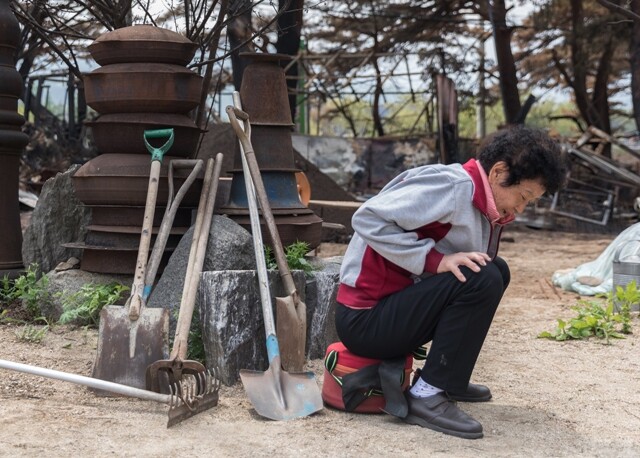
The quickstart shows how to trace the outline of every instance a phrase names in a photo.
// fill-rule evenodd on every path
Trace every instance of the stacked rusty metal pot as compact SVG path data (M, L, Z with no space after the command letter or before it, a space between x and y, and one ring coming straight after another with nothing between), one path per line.
M241 57L250 61L244 71L240 92L243 110L249 114L252 134L251 140L282 242L286 246L298 241L307 242L312 250L320 244L322 233L322 220L300 201L296 178L296 172L291 135L293 125L288 99L285 72L279 62L291 59L289 55L254 53L241 53ZM221 210L241 225L250 230L247 200L239 148L237 146L234 157L234 169L229 172L233 175L227 206Z
M167 175L169 161L173 158L195 158L202 131L189 116L189 112L198 106L202 88L202 77L186 68L196 52L196 44L172 31L148 25L135 25L103 34L88 47L91 55L100 66L84 77L86 103L100 115L95 121L89 122L99 155L82 166L73 176L73 182L78 199L92 210L92 219L84 243L67 245L84 249L80 268L93 272L129 274L134 272L149 178L151 157L144 143L144 130L174 128L175 140L163 162L154 226L157 231L168 197ZM197 204L202 180L198 180L184 199L176 218L165 252L165 261L191 223L192 210ZM183 183L189 170L180 170L174 178L176 188Z
M22 236L18 196L19 180L19 168L20 154L29 141L29 137L20 130L24 122L24 117L17 112L19 98L22 94L23 86L23 81L15 66L14 53L20 38L19 24L9 6L9 2L3 0L0 4L0 165L0 234L0 276L16 277L23 268L21 249L22 245Z

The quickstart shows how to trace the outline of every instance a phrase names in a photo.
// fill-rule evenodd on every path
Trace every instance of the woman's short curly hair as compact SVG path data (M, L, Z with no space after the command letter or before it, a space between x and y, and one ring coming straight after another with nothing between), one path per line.
M546 191L552 194L564 186L567 174L566 160L559 145L541 130L519 125L501 130L488 137L479 150L477 157L484 170L488 173L496 162L503 161L508 165L509 174L503 185L508 186L516 185L527 179L540 180Z

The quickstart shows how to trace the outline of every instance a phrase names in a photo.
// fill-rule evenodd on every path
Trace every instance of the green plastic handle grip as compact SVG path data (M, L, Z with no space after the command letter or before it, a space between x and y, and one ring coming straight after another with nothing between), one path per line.
M148 151L151 153L151 159L152 161L156 160L161 162L165 153L172 147L174 140L174 129L172 128L165 129L145 130L144 133L144 141ZM167 138L166 142L159 148L155 147L148 142L148 139L156 139L158 138Z

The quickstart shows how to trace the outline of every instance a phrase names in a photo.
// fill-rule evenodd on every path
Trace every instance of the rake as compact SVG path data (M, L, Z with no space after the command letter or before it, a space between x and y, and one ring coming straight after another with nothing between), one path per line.
M212 371L188 377L170 386L170 394L163 394L103 380L40 367L23 364L0 359L0 369L6 369L69 382L100 390L108 391L115 394L163 403L169 405L167 428L208 409L218 405L218 394L221 383Z

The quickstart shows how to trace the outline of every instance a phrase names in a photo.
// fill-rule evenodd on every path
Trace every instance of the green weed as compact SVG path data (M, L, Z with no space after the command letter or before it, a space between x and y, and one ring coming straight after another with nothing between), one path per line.
M301 270L307 273L313 272L314 268L307 260L305 256L310 250L307 242L301 241L297 241L285 248L285 255L288 267L292 270ZM277 263L273 251L271 247L265 246L265 258L268 269L277 269Z
M15 334L18 339L25 342L32 343L41 344L43 340L50 328L47 320L43 317L39 317L34 320L34 322L42 321L45 323L43 326L39 326L32 324L26 324L15 331Z
M624 288L620 286L616 286L615 290L606 295L606 300L613 303L615 308L620 314L622 318L622 331L625 335L631 333L631 307L640 303L640 291L638 289L635 281L631 281Z
M7 305L20 300L29 318L33 320L41 316L42 305L50 303L51 297L47 289L49 279L44 275L39 275L38 266L33 264L26 269L24 274L19 276L14 280L10 280L6 275L2 280L0 287L0 299L3 305Z
M614 291L606 295L598 296L604 300L600 302L579 300L577 305L570 308L577 312L577 316L566 321L561 319L557 320L558 324L555 330L541 332L537 337L561 341L573 339L585 339L591 337L603 339L609 344L611 338L625 338L625 334L631 334L631 316L630 309L633 304L637 304L640 300L640 293L636 287L635 282L630 282L625 288L619 287ZM615 311L616 305L619 305L620 312Z
M187 359L198 361L205 365L206 356L204 348L204 342L202 334L202 325L201 325L198 311L194 310L188 336ZM174 309L172 313L173 317L177 323L179 315L179 307ZM169 344L173 349L175 337L173 334L169 340L170 340Z
M122 298L122 294L131 288L114 282L109 284L103 285L89 283L82 286L79 291L72 293L58 293L62 304L63 310L59 320L60 324L67 324L71 323L82 326L86 325L98 327L100 312L105 305L115 304Z

